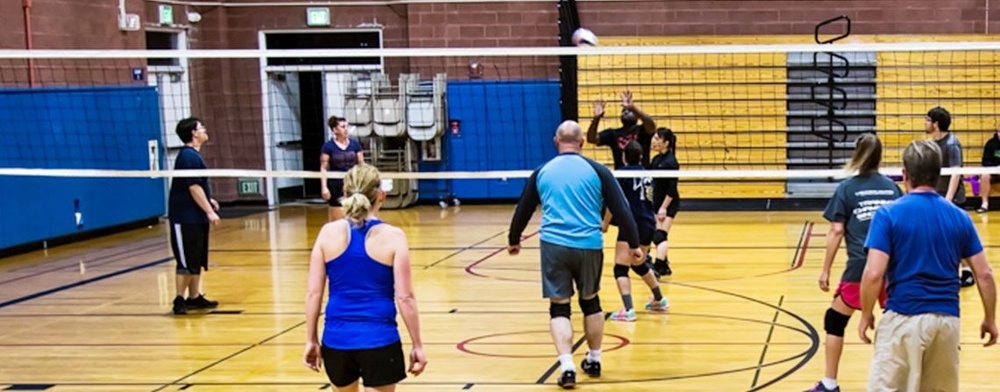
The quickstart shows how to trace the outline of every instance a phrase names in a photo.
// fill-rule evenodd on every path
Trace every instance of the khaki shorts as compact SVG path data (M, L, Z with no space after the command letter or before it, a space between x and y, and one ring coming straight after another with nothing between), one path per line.
M867 390L871 392L894 391L928 391L957 392L959 388L959 351L960 321L958 317L939 314L926 314L906 316L888 310L877 325L874 354L870 370Z

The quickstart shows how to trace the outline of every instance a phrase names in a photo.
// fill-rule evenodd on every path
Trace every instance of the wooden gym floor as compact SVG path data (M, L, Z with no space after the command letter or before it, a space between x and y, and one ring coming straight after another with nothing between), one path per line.
M212 234L210 271L206 274L206 293L222 303L216 312L175 317L169 313L174 291L174 262L170 254L165 224L0 260L0 390L167 391L314 391L326 387L325 375L309 372L301 363L304 336L303 308L309 249L326 216L324 207L285 207L274 211L225 220ZM822 319L832 295L816 288L827 226L818 212L680 212L670 237L673 275L663 287L672 305L667 315L639 311L637 323L607 322L602 379L578 378L580 390L693 391L805 390L820 378L823 372ZM452 208L422 207L382 213L383 219L407 229L413 251L413 270L429 367L423 375L405 380L400 391L554 391L556 360L548 332L548 303L539 297L537 235L527 240L521 256L511 257L503 251L512 205ZM982 348L977 330L983 311L974 288L962 292L963 315L961 364L962 391L996 390L993 377L1000 351ZM849 327L840 380L844 391L863 391L872 347L858 343L855 316ZM999 216L972 214L995 265L1000 228L988 223ZM604 311L615 311L622 305L607 266L601 294ZM639 279L632 279L638 309L649 292ZM845 255L842 249L833 273L842 272ZM574 325L581 331L579 308L574 304ZM537 229L537 217L526 233ZM605 240L611 248L614 231ZM576 349L577 362L585 349Z

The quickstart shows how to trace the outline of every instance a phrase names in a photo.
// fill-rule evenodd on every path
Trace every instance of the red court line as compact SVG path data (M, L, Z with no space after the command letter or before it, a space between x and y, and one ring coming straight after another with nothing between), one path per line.
M810 239L812 236L814 226L814 222L807 223L807 227L806 231L801 248L800 249L799 256L795 264L791 270L794 270L799 268L803 265L806 254L809 248Z
M490 357L505 358L550 358L552 354L528 354L522 355L481 352L470 349L468 346L477 344L494 346L536 344L533 342L517 342L495 343L474 343L481 340L498 337L506 336L530 334L551 334L548 330L540 331L523 331L491 334L470 338L458 343L455 349L468 354ZM618 340L618 343L611 347L601 350L604 352L616 351L625 347L631 343L629 339L619 335L605 333L604 336L613 338ZM551 342L538 342L539 345L551 345ZM584 331L574 331L574 334L580 334Z
M504 251L508 248L502 247L497 249L489 254L475 261L470 264L464 269L466 273L471 275L485 278L489 278L501 280L512 280L519 281L519 280L483 275L478 273L473 270L476 266ZM521 238L522 242L538 234L538 230Z

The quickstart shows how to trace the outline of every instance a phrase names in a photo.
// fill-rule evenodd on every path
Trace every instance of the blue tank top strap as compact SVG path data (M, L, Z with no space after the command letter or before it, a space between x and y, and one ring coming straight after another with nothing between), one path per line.
M348 221L349 229L349 235L348 248L352 248L361 245L363 250L363 245L369 231L376 225L383 223L380 219L372 219L366 220L362 226L358 227L348 218L343 218Z

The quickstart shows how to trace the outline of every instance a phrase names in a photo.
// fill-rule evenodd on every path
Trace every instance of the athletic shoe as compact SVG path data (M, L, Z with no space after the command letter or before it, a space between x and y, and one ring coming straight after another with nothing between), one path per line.
M673 273L670 268L668 260L656 260L653 269L659 279L660 276L669 276Z
M610 316L610 320L615 321L620 321L633 322L637 320L637 317L634 309L626 311L625 309L621 309Z
M558 385L564 389L574 389L576 382L576 372L572 370L565 370L562 374L558 381Z
M204 295L199 295L196 299L188 299L186 302L187 307L191 309L214 309L218 307L219 303L216 301L211 301L205 298Z
M646 304L646 310L657 312L663 312L669 309L670 304L667 298L663 297L660 301L656 301L650 298L650 302Z
M825 385L821 382L817 382L817 384L811 389L804 391L807 392L840 392L840 390L839 386L833 389L829 389L825 387Z
M182 315L187 314L187 304L182 296L177 296L173 302L173 308L172 310L175 315Z
M581 367L583 371L591 377L600 377L601 373L601 362L591 361L585 358L581 363Z

